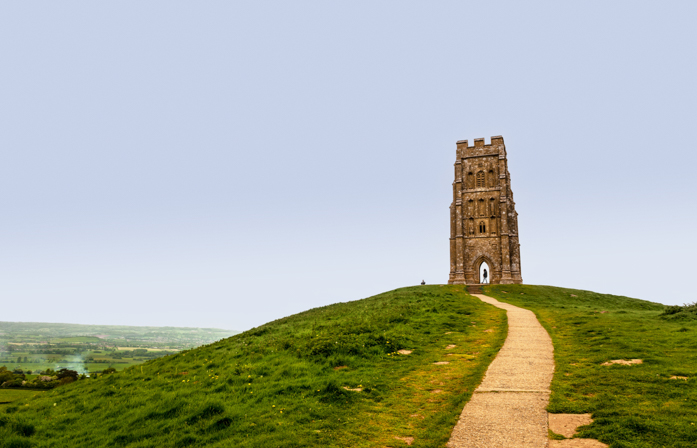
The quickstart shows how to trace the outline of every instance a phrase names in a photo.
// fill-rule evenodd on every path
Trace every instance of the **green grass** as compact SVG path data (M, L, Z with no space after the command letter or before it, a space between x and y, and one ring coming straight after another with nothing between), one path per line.
M0 410L0 447L91 447L95 446L168 447L406 447L406 443L394 437L414 437L413 447L444 447L463 407L506 337L506 313L470 297L458 286L426 286L400 289L362 300L323 307L281 319L216 343L163 358L95 379L83 380L46 392L41 398L18 400ZM396 354L399 349L413 350L409 355ZM439 361L450 361L445 365L434 365Z
M692 313L679 313L678 317L663 314L664 305L624 297L546 286L512 285L485 286L485 293L500 300L534 311L553 339L556 367L548 410L553 413L592 413L595 420L580 436L597 439L614 447L697 447L697 320L689 318ZM604 362L618 359L642 359L644 364L602 366ZM674 376L688 379L670 379Z
M2 409L1 405L15 401L24 398L28 398L38 396L44 392L40 391L30 390L12 389L0 389L0 411Z

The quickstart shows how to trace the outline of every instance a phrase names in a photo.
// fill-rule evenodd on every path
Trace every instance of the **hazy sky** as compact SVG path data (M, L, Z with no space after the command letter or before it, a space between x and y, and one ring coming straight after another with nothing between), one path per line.
M0 15L0 320L145 325L206 326L242 330L312 307L362 298L406 285L447 282L449 267L449 219L456 140L504 135L519 220L522 274L525 283L563 286L631 296L671 304L692 301L697 239L692 227L696 220L697 2L589 2L231 1L167 2L2 2Z

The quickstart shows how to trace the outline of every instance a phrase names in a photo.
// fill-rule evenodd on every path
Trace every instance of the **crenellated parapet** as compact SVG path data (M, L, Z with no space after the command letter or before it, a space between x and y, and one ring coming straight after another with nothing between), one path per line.
M468 140L461 140L457 142L457 159L459 160L468 157L494 155L505 156L505 146L502 136L492 136L488 145L486 143L484 138L477 138L473 140L474 144L470 146Z

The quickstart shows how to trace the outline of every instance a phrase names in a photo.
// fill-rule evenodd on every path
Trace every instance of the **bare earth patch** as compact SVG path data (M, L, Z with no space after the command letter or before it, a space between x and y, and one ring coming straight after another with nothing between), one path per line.
M591 414L549 414L548 418L550 430L567 438L571 438L575 434L578 427L591 424L592 422Z
M607 366L615 364L623 365L642 364L644 360L638 359L633 359L629 360L612 360L601 364L604 366Z
M343 386L343 390L344 389L348 391L361 392L363 391L363 388L350 388L346 386Z
M678 379L686 381L688 380L688 377L682 376L675 376L675 375L670 377L671 380L678 380Z
M607 448L607 445L594 439L571 439L576 433L579 426L589 425L593 421L590 414L548 414L549 430L568 438L565 440L549 440L549 448Z
M443 391L439 389L434 389L436 390L433 390L432 389L431 394L438 394L443 392Z
M447 361L438 361L440 362L435 362L434 365L446 365L450 363Z
M492 329L488 329L484 331L488 333L494 332L494 330Z
M410 417L414 418L418 418L423 420L425 417L422 415L417 413L415 414L411 414Z
M403 355L408 355L412 353L412 350L400 349L402 350L398 350L397 353Z
M400 440L404 442L408 445L412 445L413 441L414 443L414 438L412 437L405 437L395 436L394 438L398 440Z
M446 349L452 349L456 347L457 346L453 344L449 344L451 345L446 346Z
M348 367L344 365L345 366L337 366L333 368L335 371L338 370L345 369Z

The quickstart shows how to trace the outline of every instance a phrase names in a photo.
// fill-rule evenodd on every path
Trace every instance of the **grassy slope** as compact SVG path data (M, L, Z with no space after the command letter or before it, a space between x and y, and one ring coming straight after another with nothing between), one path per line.
M84 380L48 392L41 398L19 401L0 407L0 446L74 447L113 446L144 447L184 446L287 447L341 447L408 446L394 437L414 437L413 447L443 447L463 407L506 337L505 313L466 295L460 286L423 286L397 290L366 299L323 307L279 320L213 344L156 360L95 380ZM398 349L413 349L412 355L395 355ZM364 388L360 393L343 388ZM448 344L457 344L455 349L445 349ZM451 364L433 365L446 359Z
M497 285L485 288L485 293L509 303L533 310L554 341L556 367L549 410L554 413L593 413L595 421L581 436L599 439L613 447L697 447L697 320L671 320L660 316L663 305L629 298L554 287L521 285ZM627 366L601 366L607 360L641 358L644 364ZM688 377L688 381L671 379L671 375Z
M0 389L0 404L3 404L15 401L24 398L32 397L37 396L44 393L44 391L29 390L13 389Z

